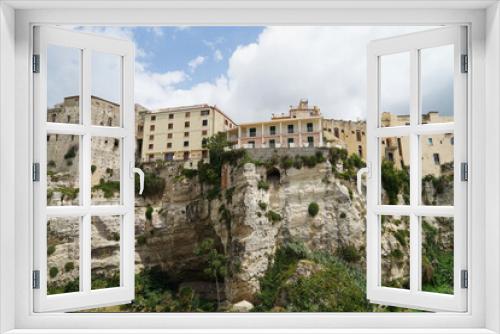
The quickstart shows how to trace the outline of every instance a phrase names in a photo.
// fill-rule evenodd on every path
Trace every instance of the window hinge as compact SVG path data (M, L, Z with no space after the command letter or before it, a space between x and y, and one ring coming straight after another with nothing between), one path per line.
M32 170L32 179L35 183L36 182L40 181L40 164L38 163L33 163Z
M462 270L461 273L461 288L463 289L467 289L468 287L468 270Z
M461 56L461 72L464 73L468 73L468 55L465 54Z
M34 54L32 60L32 69L33 73L39 73L40 71L40 55Z
M466 162L462 162L461 165L461 181L468 181L468 163Z
M40 289L40 271L38 270L33 270L32 277L32 285L33 289Z

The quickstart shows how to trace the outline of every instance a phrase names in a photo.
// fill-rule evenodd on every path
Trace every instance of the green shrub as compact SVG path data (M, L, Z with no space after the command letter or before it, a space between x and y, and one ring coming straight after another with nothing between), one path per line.
M152 219L152 215L154 210L153 209L151 206L148 206L145 212L145 216L147 220L151 221Z
M75 267L73 262L67 262L64 267L65 271L65 272L69 272L73 270L74 270Z
M97 168L96 165L91 165L91 173L94 174Z
M119 232L112 232L111 235L111 240L118 241L120 241L120 236Z
M50 162L49 160L47 166L52 168L56 167L56 164L54 160L50 160Z
M266 210L267 206L267 204L265 202L259 201L258 204L261 210L264 210L262 211Z
M146 244L147 242L146 236L144 235L138 235L136 239L136 240L138 246L142 246Z
M280 167L285 170L289 169L293 166L294 162L294 159L287 155L285 155L281 157L280 162Z
M338 257L348 263L356 263L360 261L362 257L361 255L355 246L351 244L346 244L348 245L343 245L338 248L336 253Z
M72 145L68 150L64 156L64 159L67 160L68 160L72 159L76 157L76 153L78 150L78 146L76 145Z
M261 179L261 180L258 181L258 185L257 185L259 190L265 190L265 191L269 190L269 185L266 181Z
M53 254L54 254L55 250L56 250L56 246L54 245L49 245L47 249L47 255L50 256Z
M405 167L398 171L394 166L394 162L385 159L382 161L381 172L382 186L386 192L390 205L394 205L398 204L398 194L402 194L405 201L405 204L409 204L409 169Z
M318 214L319 210L319 205L315 202L311 202L308 207L308 212L311 217L315 217Z
M281 215L271 210L269 210L266 215L269 220L273 223L275 223L282 220L282 219Z
M100 190L104 193L104 197L108 199L113 198L115 194L120 192L120 181L104 181L104 179L101 179L99 184L92 187L92 191Z
M109 176L113 176L113 169L109 168L106 168L106 172Z
M62 201L67 200L72 200L76 199L79 193L79 188L75 188L71 187L61 186L62 187L58 187L54 190L61 193L61 199Z
M149 172L145 172L144 181L144 188L143 192L141 196L144 198L157 198L163 196L164 190L166 183L165 179L153 173ZM139 181L139 177L137 174L135 177L135 194L139 196L139 188L140 190Z
M405 229L398 229L393 232L393 234L395 238L399 243L402 247L406 247L408 245L409 237L409 230Z
M293 167L297 169L301 169L303 166L303 159L302 161L301 157L296 157L294 160Z
M225 192L225 196L226 202L231 203L232 203L232 199L235 189L235 187L229 187L231 188L227 188Z
M59 271L57 267L51 267L49 271L49 275L51 278L55 278L57 276Z
M198 174L198 170L194 169L189 169L183 168L181 172L182 175L189 179L191 179L197 176Z
M339 216L341 219L345 219L346 217L346 213L345 212L341 212Z

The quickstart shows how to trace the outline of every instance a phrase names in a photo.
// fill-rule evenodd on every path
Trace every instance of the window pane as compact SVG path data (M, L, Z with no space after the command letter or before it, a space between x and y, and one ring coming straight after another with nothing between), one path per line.
M121 79L121 57L117 55L97 52L92 52L92 79L91 86L92 102L91 106L92 112L91 116L93 125L108 126L120 126L120 114L121 92L122 88Z
M92 137L91 143L92 157L91 174L92 172L92 197L91 201L92 205L101 205L120 204L120 172L121 158L120 139L107 137Z
M420 50L421 82L421 123L425 124L430 123L439 123L452 122L454 113L453 109L454 105L453 94L454 60L454 49L452 45L438 47L425 49Z
M81 71L81 51L80 49L49 45L47 49L47 121L61 123L80 123L80 93Z
M79 243L80 217L56 217L48 219L47 225L47 295L75 292L79 292L79 265L80 253Z
M102 216L98 217L94 216L91 220L91 285L92 289L100 289L120 286L120 238L121 216Z
M47 137L47 206L79 205L80 201L79 190L79 164L80 142L80 136L74 135L49 134Z
M453 254L454 238L453 218L445 217L421 217L422 244L422 291L435 292L447 294L453 294L454 280L454 258Z
M409 144L409 137L384 137L379 139L379 146L381 162L381 204L386 205L408 205L410 192L410 178L409 174L410 170L409 161L410 157Z
M409 125L410 120L409 116L410 96L410 56L408 52L383 56L380 57L380 125L382 127Z
M451 132L445 134L441 134L420 136L421 158L422 192L421 202L425 205L453 205L454 199L454 136Z
M408 216L381 216L381 285L385 287L389 287L409 289L410 275L410 229Z

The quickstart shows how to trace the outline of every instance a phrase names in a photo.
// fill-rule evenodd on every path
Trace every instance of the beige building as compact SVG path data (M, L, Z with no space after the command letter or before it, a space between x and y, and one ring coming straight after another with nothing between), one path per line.
M454 144L454 137L452 133L447 133L443 134L428 135L420 137L420 144L422 164L422 176L430 174L437 176L449 172L454 160L453 148ZM400 168L404 166L409 166L410 160L409 139L406 137L388 137L382 139L380 143L380 151L381 157L394 162L396 167ZM406 126L410 124L410 120L409 115L396 115L385 112L381 114L381 124L383 127L396 126ZM422 115L422 124L439 123L453 122L453 117L440 115L438 112L433 111Z
M267 121L240 124L238 127L228 131L228 140L233 143L235 147L248 148L269 148L292 147L319 147L323 146L323 135L322 126L323 120L319 108L315 106L310 108L307 100L300 100L298 107L291 107L288 114L272 115L271 120Z
M186 167L196 167L198 161L208 158L208 151L203 148L203 141L207 139L211 136L219 132L224 132L236 128L236 124L226 115L216 107L204 104L199 105L161 109L145 114L144 119L142 149L142 161L149 161L161 160L170 161L186 161Z
M342 120L328 119L324 121L324 135L326 146L330 147L334 146L343 148L347 150L349 154L356 154L366 161L366 121L350 121Z

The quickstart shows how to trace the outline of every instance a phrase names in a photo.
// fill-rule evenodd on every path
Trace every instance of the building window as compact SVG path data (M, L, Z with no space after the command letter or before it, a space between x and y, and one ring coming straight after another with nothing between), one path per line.
M190 122L188 121L186 122L185 123L185 128L189 128L190 126Z
M208 131L206 130L202 130L202 135L207 135L208 133Z
M440 165L440 157L438 153L434 153L433 156L433 158L435 165Z
M183 145L185 146L183 147L188 147L189 145L189 141L184 141Z
M203 150L202 153L202 157L203 159L207 159L208 157L208 151L207 150Z
M288 133L294 133L294 126L293 124L289 124L287 127Z
M202 147L205 147L207 144L207 140L208 142L207 138L202 138Z
M149 140L154 140L154 135L150 135L149 138Z
M256 137L256 128L249 128L249 137Z
M202 120L202 126L208 126L208 121L209 120L206 119Z
M187 150L185 153L184 151L183 157L184 161L189 160L190 154Z
M428 139L428 145L433 145L433 140L430 136Z
M174 159L174 154L172 153L166 153L165 156L165 160L168 161L173 161Z
M71 123L71 117L69 114L67 117L67 123Z
M392 152L388 152L387 157L388 160L392 162L394 161L394 157Z
M169 114L169 119L173 119L174 118L174 114Z
M307 137L307 142L309 147L314 147L314 137L310 136Z
M269 146L270 148L274 148L276 147L276 143L274 139L270 139L269 142Z
M155 129L155 125L151 125L150 127L150 131L154 131Z
M276 135L276 126L270 126L269 131L270 135Z
M151 117L151 121L155 121L156 120L156 116L154 115L152 116Z
M150 150L154 148L154 144L149 144L149 146L148 146Z
M52 122L56 122L56 114L55 113L51 115L52 121Z
M362 157L363 155L363 149L361 145L358 145L358 153L359 157Z
M225 125L228 125L228 121L229 120L225 119Z
M189 118L190 116L190 112L186 112L185 115L186 118Z
M288 147L292 147L294 143L294 138L288 138L287 143L288 143Z
M313 132L313 123L307 123L307 132Z
M173 123L169 123L168 125L168 129L173 129Z
M356 130L356 138L358 142L361 142L362 140L361 132L360 130Z
M202 110L201 112L201 116L204 116L209 115L210 111L211 110Z
M255 148L255 141L249 141L248 144L252 147L250 148Z
M334 136L337 138L339 138L339 129L338 128L334 128Z
M138 132L143 132L144 127L141 125L139 125L138 128Z
M167 136L168 139L171 139L172 137L172 133L168 133Z
M170 142L168 143L167 144L167 148L172 148L172 143Z
M189 137L189 132L184 132L184 137Z
M453 145L454 145L454 137L451 137L450 140L450 144Z
M154 157L154 154L151 154L148 156L149 160L149 161L153 161Z

